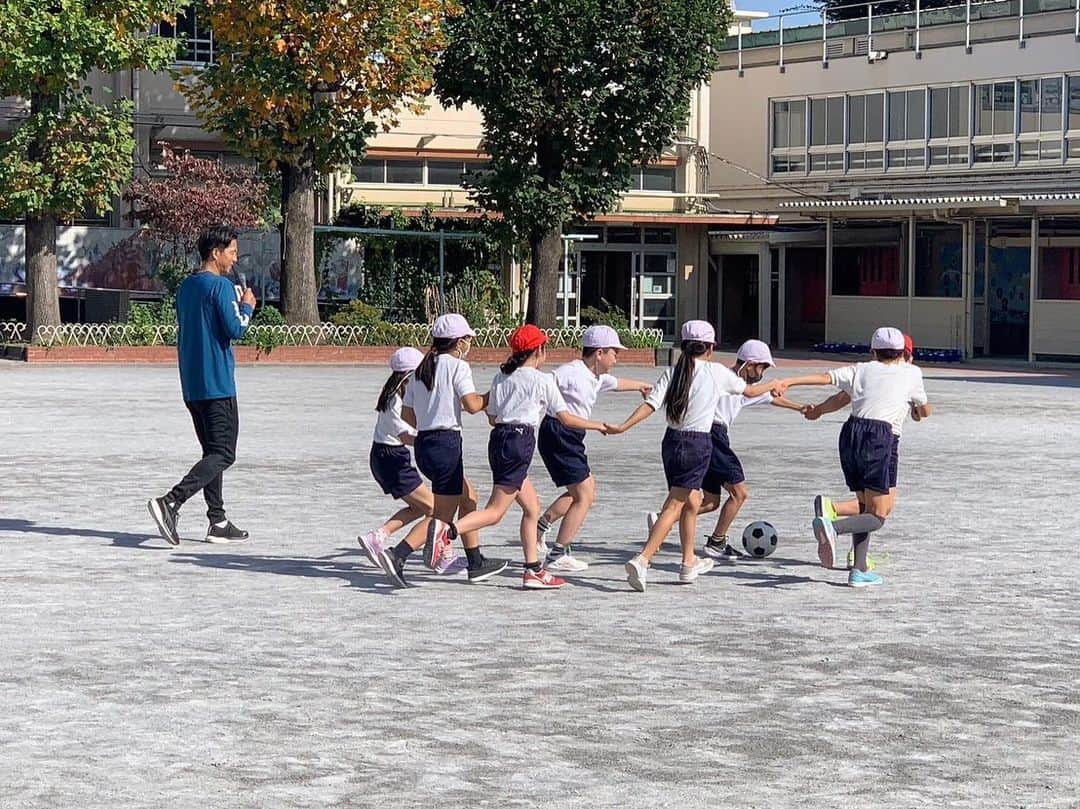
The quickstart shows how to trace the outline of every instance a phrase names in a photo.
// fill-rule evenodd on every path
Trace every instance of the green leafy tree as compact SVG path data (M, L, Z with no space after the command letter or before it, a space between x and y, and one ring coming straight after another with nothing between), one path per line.
M314 214L317 175L349 164L363 155L368 140L381 128L391 129L402 109L422 110L424 97L430 92L436 56L446 46L444 20L458 9L457 0L212 0L198 6L215 35L217 60L204 71L188 74L183 90L208 129L216 132L241 153L281 171L284 251L281 301L289 323L318 323Z
M727 34L731 14L725 0L464 0L464 13L447 23L451 42L436 72L436 93L444 103L460 106L471 102L484 113L484 147L491 156L490 170L466 178L481 206L501 212L517 237L529 242L532 256L528 321L547 327L555 325L558 274L562 258L561 231L566 222L610 209L630 184L634 167L659 157L688 118L691 92L711 75L717 53Z
M131 175L135 145L129 100L98 104L84 85L92 70L107 73L129 69L162 69L175 57L175 42L146 34L155 23L174 18L188 0L44 0L3 0L0 9L0 96L23 98L27 116L17 121L11 138L0 144L0 216L25 219L27 307L28 332L36 339L38 326L60 323L57 281L56 230L58 223L81 215L89 209L105 213Z

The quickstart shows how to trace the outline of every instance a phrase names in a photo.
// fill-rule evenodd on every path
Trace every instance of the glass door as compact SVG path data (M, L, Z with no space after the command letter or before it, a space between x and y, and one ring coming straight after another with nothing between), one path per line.
M579 286L581 271L582 256L580 251L575 250L572 254L566 256L559 277L557 292L557 319L562 327L576 327L580 325Z
M642 329L661 329L667 339L673 337L676 330L676 308L675 289L676 255L674 251L635 253L633 257L633 303L631 315L631 327Z

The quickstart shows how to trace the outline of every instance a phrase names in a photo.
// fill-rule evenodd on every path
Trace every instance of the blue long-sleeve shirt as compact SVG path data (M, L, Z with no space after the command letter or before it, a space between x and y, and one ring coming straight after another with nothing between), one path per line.
M206 271L200 271L186 278L178 290L176 302L179 331L178 338L178 361L184 402L235 397L234 360L230 340L241 338L247 330L253 310L252 306L239 302L235 286L228 278Z

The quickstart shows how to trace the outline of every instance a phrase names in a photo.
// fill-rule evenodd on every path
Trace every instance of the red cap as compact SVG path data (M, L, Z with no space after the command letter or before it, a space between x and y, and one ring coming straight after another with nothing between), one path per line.
M906 334L904 336L904 351L909 354L913 355L915 348L913 341L913 339L910 335Z
M548 338L545 332L532 324L525 324L514 331L510 337L510 347L514 353L521 353L533 350L543 345L547 342Z

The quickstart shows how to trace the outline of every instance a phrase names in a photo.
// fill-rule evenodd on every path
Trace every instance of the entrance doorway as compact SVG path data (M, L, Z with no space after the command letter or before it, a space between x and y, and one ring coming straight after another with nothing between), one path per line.
M824 246L808 246L804 247L786 247L785 252L785 296L784 306L785 346L806 347L825 340L826 281L826 259Z
M986 353L991 356L1008 357L1027 357L1029 341L1030 305L1030 223L990 223L989 256L984 294L986 321Z
M755 254L728 254L718 256L720 280L720 342L725 345L737 345L748 339L757 337L759 324L759 255Z

